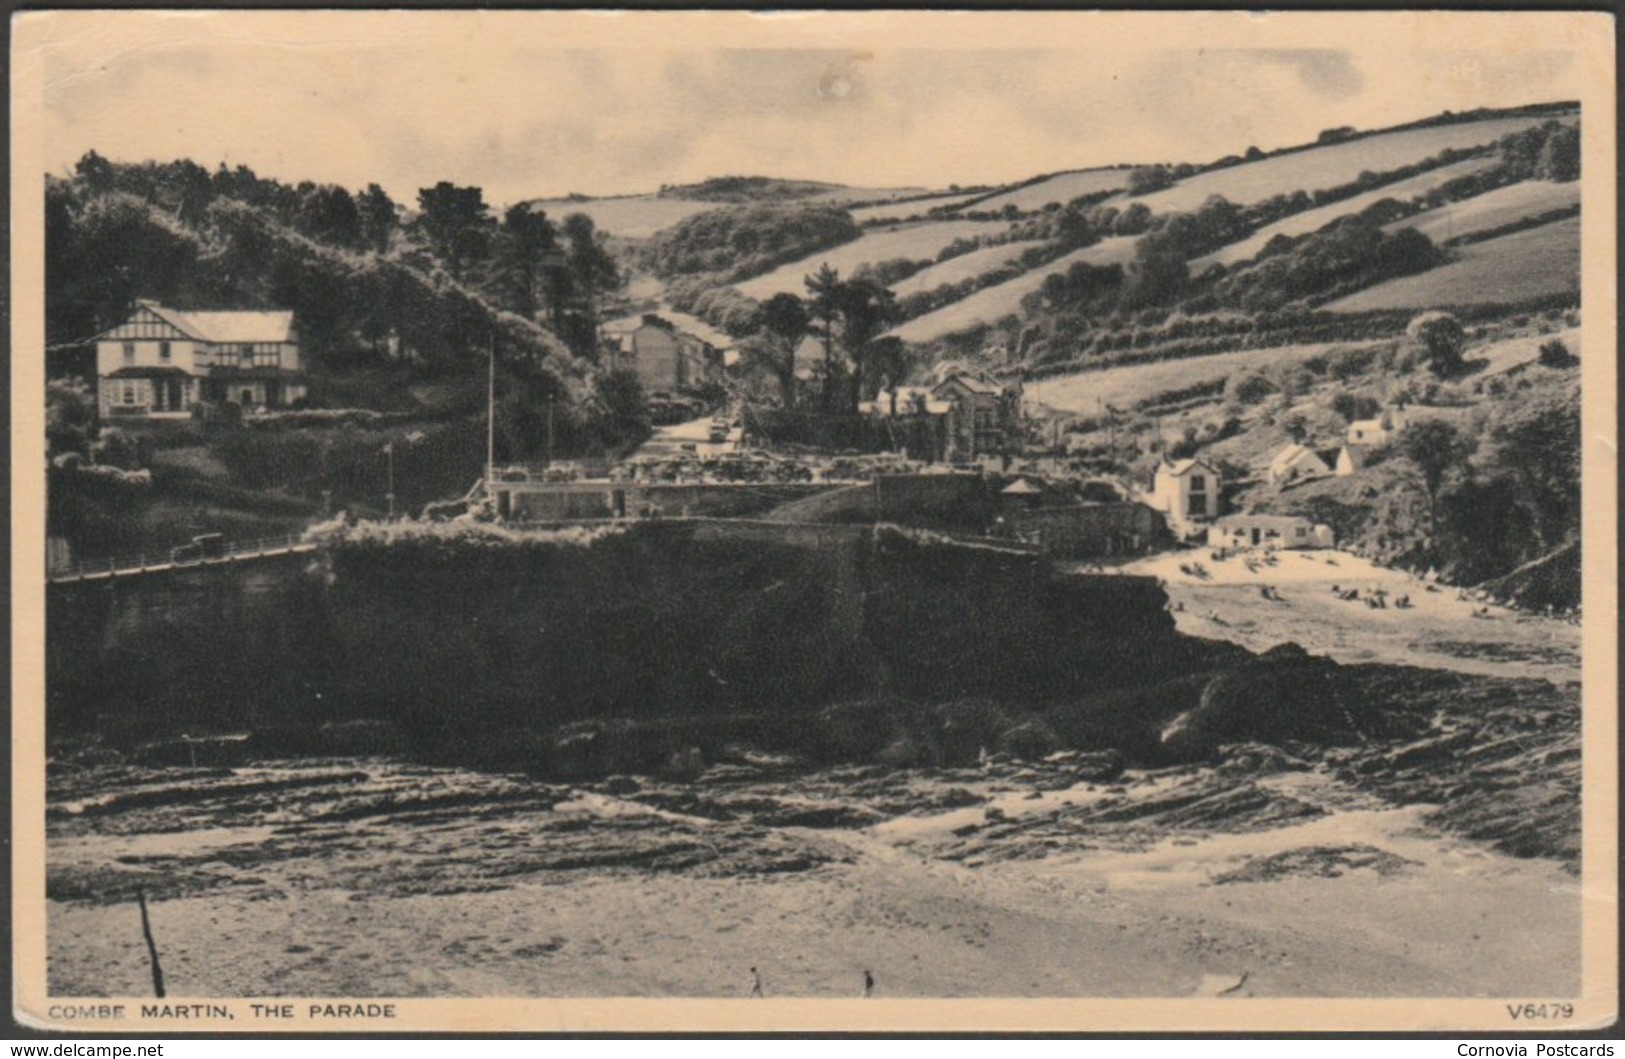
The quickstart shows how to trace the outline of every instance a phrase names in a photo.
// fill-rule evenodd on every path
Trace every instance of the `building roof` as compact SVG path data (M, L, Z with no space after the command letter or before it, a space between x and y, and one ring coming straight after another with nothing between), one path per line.
M1040 495L1044 489L1025 478L1019 478L999 491L1003 495L1017 496L1028 495Z
M1327 469L1323 457L1318 453L1301 444L1290 444L1282 449L1272 460L1270 464L1270 474L1279 474L1285 472L1294 464L1305 459L1312 459L1321 464L1323 469Z
M191 374L181 368L172 366L130 366L120 368L107 374L107 378L190 378Z
M1003 387L991 379L966 371L961 371L948 376L938 384L937 390L957 382L972 393L992 395L1000 395L1003 391Z
M1165 472L1174 477L1181 477L1196 469L1201 469L1210 474L1217 475L1217 471L1203 460L1193 457L1165 463L1159 467L1159 473Z
M146 308L178 329L197 339L212 343L282 343L296 341L293 329L294 312L287 310L258 311L242 310L220 311L182 311L144 300L137 303L139 307Z
M628 334L644 326L653 318L670 325L672 330L691 336L719 350L732 349L735 341L732 337L695 316L670 309L662 309L656 312L634 314L605 322L600 326L603 332L610 335Z
M1222 516L1213 523L1222 530L1236 528L1255 528L1282 531L1293 530L1300 527L1308 528L1311 524L1308 519L1297 516L1240 513Z

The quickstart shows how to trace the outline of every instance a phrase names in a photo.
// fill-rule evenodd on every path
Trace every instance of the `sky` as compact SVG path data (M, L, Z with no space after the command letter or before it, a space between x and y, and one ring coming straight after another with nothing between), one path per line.
M1451 110L1580 98L1583 72L1558 35L1529 35L1504 14L1480 36L1459 32L1460 23L1345 21L1257 16L960 13L945 15L370 12L55 12L25 17L15 45L37 57L43 85L41 134L47 172L64 173L89 149L118 161L189 158L205 166L246 164L264 176L362 187L376 181L403 203L437 180L480 185L494 205L567 193L626 194L723 175L769 175L873 187L999 184L1045 172L1122 163L1196 161L1304 142L1332 126L1379 127Z

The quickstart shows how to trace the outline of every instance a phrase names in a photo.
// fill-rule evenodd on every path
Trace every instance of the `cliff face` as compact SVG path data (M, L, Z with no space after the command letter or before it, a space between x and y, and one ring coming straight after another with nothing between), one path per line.
M321 556L130 578L108 585L53 586L49 609L48 675L51 725L55 734L90 724L223 729L278 721L366 717L551 727L575 720L804 711L821 704L880 693L920 699L1072 696L1164 678L1191 659L1191 642L1176 636L1155 582L1132 578L1057 579L1036 555L918 539L887 529L671 521L640 523L585 543L565 539L470 545L430 537L336 543Z

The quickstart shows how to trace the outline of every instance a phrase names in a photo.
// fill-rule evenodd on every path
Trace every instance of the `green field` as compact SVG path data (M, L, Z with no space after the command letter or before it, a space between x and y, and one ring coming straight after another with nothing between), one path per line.
M992 197L971 207L975 210L997 211L1012 204L1024 212L1040 211L1047 203L1054 202L1064 205L1071 200L1081 196L1122 189L1127 185L1129 168L1110 168L1106 169L1092 169L1058 174L1041 181Z
M978 197L984 192L935 195L924 198L898 202L894 201L851 209L854 220L861 225L873 221L883 219L901 219L918 214L923 215L932 209L956 205Z
M1415 217L1396 222L1386 227L1389 232L1404 227L1413 227L1436 243L1443 243L1477 232L1498 229L1523 219L1570 207L1578 207L1580 203L1580 185L1578 181L1562 183L1530 180L1500 188L1461 202L1451 203Z
M1025 241L988 247L957 256L919 272L892 285L891 289L900 297L973 278L1013 260L1023 251L1039 243Z
M1546 296L1578 293L1580 277L1580 218L1571 218L1463 247L1458 260L1417 275L1388 281L1322 307L1328 311L1355 312L1384 309L1431 308L1483 304L1515 304Z
M805 278L826 263L845 277L860 265L898 258L934 260L940 250L955 240L1003 232L1008 226L1002 223L958 220L924 222L868 231L858 239L790 263L763 275L735 284L736 288L751 297L762 301L778 292L805 293Z
M1032 270L1005 282L976 292L962 300L906 322L890 333L908 342L924 342L971 327L979 323L989 323L1006 315L1019 312L1021 299L1039 288L1047 275L1066 271L1075 262L1103 265L1132 261L1139 236L1112 237L1063 257L1048 265Z
M1252 259L1272 239L1279 235L1293 237L1316 231L1340 217L1357 213L1376 202L1390 198L1403 202L1422 195L1448 181L1482 171L1494 163L1489 159L1471 159L1440 168L1369 192L1290 216L1260 229L1247 238L1191 262L1191 274L1199 275L1212 264L1228 265ZM1409 219L1394 226L1412 224Z
M1338 186L1356 178L1362 171L1383 172L1419 162L1448 148L1463 149L1492 143L1504 135L1542 124L1545 117L1493 119L1462 124L1382 133L1347 142L1308 149L1196 175L1172 187L1137 198L1156 213L1197 210L1210 195L1221 195L1239 206L1299 190L1310 191Z
M1314 343L1255 350L1245 350L1113 368L1037 380L1027 383L1026 398L1066 413L1094 415L1102 403L1124 410L1159 394L1221 380L1244 368L1268 368L1279 364L1300 362L1344 343Z

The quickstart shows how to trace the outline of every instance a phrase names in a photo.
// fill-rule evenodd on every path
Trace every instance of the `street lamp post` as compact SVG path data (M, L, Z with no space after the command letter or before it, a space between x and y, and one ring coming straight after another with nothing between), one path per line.
M386 444L384 449L387 459L387 490L386 494L387 506L387 521L393 522L395 515L395 501L393 459L393 442Z

